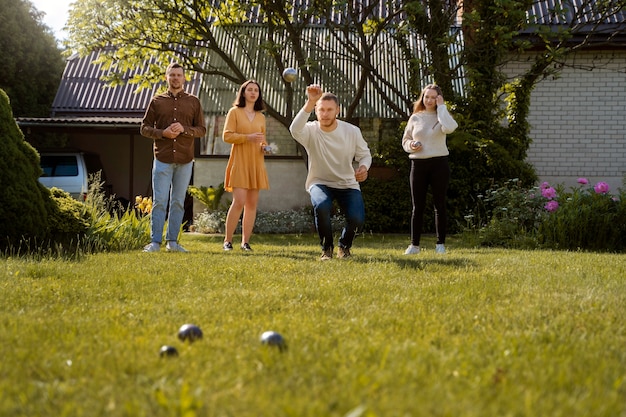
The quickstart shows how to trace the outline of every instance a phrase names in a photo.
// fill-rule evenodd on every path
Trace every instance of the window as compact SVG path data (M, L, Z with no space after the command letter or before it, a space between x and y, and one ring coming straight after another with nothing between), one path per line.
M67 176L78 176L79 174L78 163L76 157L72 155L41 155L41 167L43 171L42 176L46 177Z

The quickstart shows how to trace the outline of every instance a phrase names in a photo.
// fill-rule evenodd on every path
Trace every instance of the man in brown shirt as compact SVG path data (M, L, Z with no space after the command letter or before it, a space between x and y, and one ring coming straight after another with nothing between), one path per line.
M194 138L205 136L206 130L202 108L198 98L184 91L185 77L183 67L177 63L172 63L166 69L167 92L153 97L145 113L140 130L142 135L153 140L154 159L152 173L153 203L151 217L151 243L144 248L144 252L156 252L160 250L166 216L166 210L169 202L169 212L167 213L168 225L166 233L166 247L167 251L188 252L178 242L179 233L184 213L184 202L186 193L192 174L194 150Z

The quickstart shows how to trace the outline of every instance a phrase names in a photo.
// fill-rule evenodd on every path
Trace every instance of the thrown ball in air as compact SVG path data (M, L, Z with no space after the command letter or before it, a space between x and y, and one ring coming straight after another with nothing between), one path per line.
M296 69L289 67L283 71L282 76L285 81L290 83L294 81L297 77L297 73Z

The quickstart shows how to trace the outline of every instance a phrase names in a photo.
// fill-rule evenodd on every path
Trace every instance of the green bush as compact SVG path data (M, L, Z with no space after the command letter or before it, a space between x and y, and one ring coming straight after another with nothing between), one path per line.
M86 209L85 204L72 198L69 193L57 188L53 187L50 191L52 202L52 209L49 213L48 220L48 225L52 241L57 244L67 244L73 241L75 243L84 237L90 225L90 217Z
M25 141L22 133L14 120L8 98L5 92L0 89L0 136L2 143L0 150L0 217L0 250L4 250L10 247L16 249L24 243L31 244L35 241L45 241L48 237L47 219L49 207L49 191L38 182L41 171L39 163L39 157L35 149Z
M314 219L311 206L297 210L275 211L258 211L253 231L258 234L290 234L315 233ZM226 211L217 210L211 211L206 210L195 216L191 231L208 234L224 233L225 229ZM338 213L331 217L332 230L340 231L344 224L344 218ZM241 224L239 223L234 233L241 233Z
M225 192L224 183L222 183L216 188L209 186L210 187L202 186L198 187L192 185L188 186L188 193L199 201L206 206L206 208L210 211L218 210L220 207L221 199Z
M364 230L367 232L408 233L410 229L410 220L412 205L408 178L408 174L402 175L399 174L391 179L368 178L361 186L365 207L365 221Z

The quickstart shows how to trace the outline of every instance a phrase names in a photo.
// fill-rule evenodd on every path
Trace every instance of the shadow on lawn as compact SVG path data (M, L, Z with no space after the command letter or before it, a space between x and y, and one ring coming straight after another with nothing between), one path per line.
M365 254L359 253L358 248L353 251L353 256L348 259L342 259L336 258L337 252L335 248L333 259L326 261L319 261L321 251L312 251L308 249L304 249L300 251L294 251L292 246L283 252L277 252L263 253L255 252L242 255L247 256L256 256L261 255L266 257L279 258L286 258L292 260L310 261L315 260L322 262L331 264L340 263L347 263L372 264L376 262L393 262L401 268L406 269L423 270L430 266L442 266L454 268L466 268L469 266L477 266L475 262L466 258L450 258L445 255L438 255L437 257L416 255L412 256L400 255L382 255L378 258Z
M457 258L451 259L443 257L437 258L427 258L425 257L417 259L416 257L407 257L406 258L394 259L395 263L400 267L404 269L410 269L423 270L430 265L438 265L456 268L465 268L468 266L475 266L475 262L469 260L464 258Z

